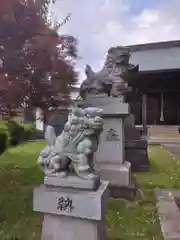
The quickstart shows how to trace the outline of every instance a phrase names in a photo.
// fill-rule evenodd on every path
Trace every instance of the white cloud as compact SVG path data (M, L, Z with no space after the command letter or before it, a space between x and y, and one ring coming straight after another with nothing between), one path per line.
M131 4L136 4L136 1L124 0L57 0L57 2L54 9L58 18L62 20L64 18L70 13L72 13L70 20L61 29L62 33L70 34L76 36L79 41L79 53L82 58L78 63L78 68L81 72L80 77L81 81L84 77L83 70L86 63L91 64L94 70L98 70L101 66L107 52L110 47L118 45L125 45L142 43L156 41L163 41L180 39L180 17L179 13L180 5L180 0L163 0L165 1L156 0L156 6L147 9L144 1L144 7L138 15L131 12Z
M143 28L150 28L153 24L157 24L159 21L159 12L157 10L153 10L145 9L140 16L138 16L131 21L135 21L133 22L136 23L138 27Z

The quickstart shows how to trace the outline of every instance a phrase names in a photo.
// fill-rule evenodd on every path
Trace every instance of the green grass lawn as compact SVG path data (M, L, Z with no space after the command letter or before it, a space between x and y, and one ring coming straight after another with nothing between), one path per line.
M41 230L42 216L41 214L32 212L32 192L34 187L42 183L43 179L43 174L36 164L37 157L44 144L40 142L34 142L22 145L10 149L0 157L0 240L40 240ZM149 155L152 166L151 172L147 173L137 174L137 180L144 193L144 199L138 202L131 203L124 201L109 201L108 214L107 218L108 222L108 232L110 240L118 240L122 239L129 240L133 239L154 240L162 240L159 224L156 212L156 203L153 191L153 189L157 187L164 188L179 188L180 167L178 161L172 159L169 155L166 150L159 147L151 147L149 150Z

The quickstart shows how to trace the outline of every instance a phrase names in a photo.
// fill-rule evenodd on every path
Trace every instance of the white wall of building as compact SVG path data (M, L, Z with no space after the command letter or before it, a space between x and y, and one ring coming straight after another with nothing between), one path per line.
M43 131L44 129L43 114L42 110L40 108L36 108L36 129L40 131Z
M139 64L139 70L142 71L165 70L163 69L175 69L180 68L180 47L174 47L170 48L160 49L146 50L134 52L131 53L131 57L130 62L136 65L137 64Z

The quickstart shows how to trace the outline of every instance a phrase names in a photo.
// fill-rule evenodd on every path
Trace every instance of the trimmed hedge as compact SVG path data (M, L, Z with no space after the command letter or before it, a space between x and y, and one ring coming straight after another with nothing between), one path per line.
M4 152L4 150L8 147L9 143L9 139L8 130L7 126L3 123L0 122L0 153Z
M22 136L22 141L26 141L30 139L31 139L31 138L34 134L36 131L35 125L31 124L22 124L23 130L24 128Z
M14 146L24 141L26 141L30 139L32 135L35 131L35 126L30 124L20 124L15 121L11 120L7 120L9 121L0 121L0 153L4 152L7 147L10 146Z
M22 125L12 120L9 120L8 122L7 120L5 124L7 125L9 134L10 136L10 140L9 144L13 146L17 145L18 144L22 141L22 137L24 129Z

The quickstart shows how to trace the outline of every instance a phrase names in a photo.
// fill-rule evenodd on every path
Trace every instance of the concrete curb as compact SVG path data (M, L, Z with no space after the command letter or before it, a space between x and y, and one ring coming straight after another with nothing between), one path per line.
M157 201L157 206L159 217L160 224L162 233L164 238L164 240L179 240L180 238L180 213L178 208L175 202L174 197L180 197L180 191L164 189L155 189L155 193Z

